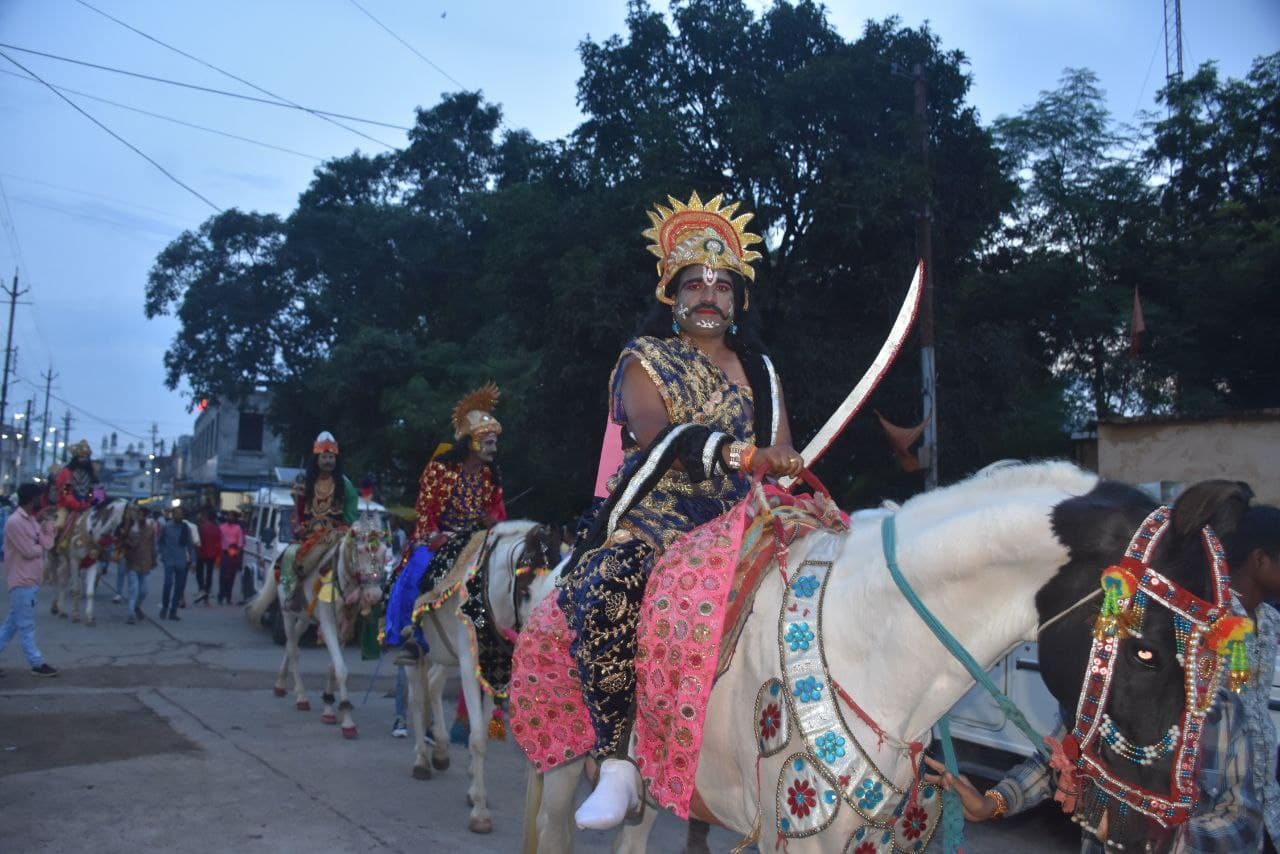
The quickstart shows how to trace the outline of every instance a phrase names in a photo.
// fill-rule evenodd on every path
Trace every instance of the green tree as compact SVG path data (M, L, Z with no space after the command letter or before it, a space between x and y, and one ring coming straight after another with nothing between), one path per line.
M1229 409L1255 409L1280 406L1280 341L1275 333L1275 319L1280 316L1280 292L1274 286L1274 272L1280 264L1280 53L1258 58L1245 80L1221 80L1213 64L1204 64L1188 79L1172 83L1160 95L1170 110L1166 118L1154 123L1148 157L1154 168L1167 178L1160 191L1160 238L1150 255L1161 319L1153 323L1149 358L1166 367L1171 376L1167 391L1179 412L1211 413Z
M1000 248L1011 261L1003 278L1005 287L1036 293L1042 302L1033 317L1041 336L1044 358L1064 381L1077 424L1130 410L1152 399L1161 383L1150 379L1128 355L1127 329L1135 286L1144 283L1143 249L1150 244L1155 201L1143 162L1131 154L1135 138L1112 121L1093 72L1068 68L1057 90L1042 93L1038 101L1017 117L997 119L994 131L1022 185L1014 219L1001 237Z

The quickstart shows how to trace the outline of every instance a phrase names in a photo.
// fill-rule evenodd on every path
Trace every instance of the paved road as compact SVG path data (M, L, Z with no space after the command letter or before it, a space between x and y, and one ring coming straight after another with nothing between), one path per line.
M124 624L124 607L111 604L109 589L97 600L98 626L91 628L50 617L42 602L36 632L46 659L63 671L57 679L30 676L15 643L0 657L0 821L0 849L27 852L136 852L142 845L156 851L297 853L415 851L518 852L526 766L512 742L493 745L487 767L495 830L485 837L467 832L465 753L453 748L453 768L428 781L412 781L410 745L387 735L394 707L384 695L394 681L385 666L375 679L375 662L360 662L354 648L348 655L360 739L350 743L319 720L321 679L328 662L323 650L304 649L301 663L313 692L313 712L299 713L269 690L281 653L265 631L248 625L237 607L188 608L179 622ZM1017 851L1066 852L1076 850L1071 825L1047 813L968 830L968 854ZM651 837L651 852L678 852L683 848L684 824L664 814ZM607 852L609 838L586 832L578 839L578 851ZM709 839L713 852L729 851L738 841L736 835L717 828Z

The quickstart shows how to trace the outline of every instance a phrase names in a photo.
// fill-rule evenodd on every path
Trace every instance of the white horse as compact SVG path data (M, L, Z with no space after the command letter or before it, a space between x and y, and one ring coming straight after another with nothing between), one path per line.
M470 725L469 743L471 784L467 793L471 809L469 829L477 833L490 833L493 827L485 791L484 766L488 742L488 723L494 708L494 698L484 691L476 675L476 658L468 628L455 612L466 592L461 588L422 618L422 629L430 651L409 669L409 716L414 736L415 760L411 775L417 779L430 779L432 766L441 771L449 766L447 729L441 695L448 668L458 667ZM478 571L487 572L487 595L494 624L504 633L515 631L526 621L533 606L554 589L554 575L550 573L531 579L527 586L517 578L516 568L543 561L543 555L530 553L534 537L545 537L546 529L531 520L515 520L498 523L488 532L485 547L485 565ZM426 704L430 703L436 743L430 758L423 741Z
M287 598L275 571L269 572L260 591L247 607L247 615L251 623L258 624L273 598L278 600L286 636L286 648L274 687L275 696L285 697L287 677L292 671L296 709L309 712L310 707L298 663L300 638L313 621L318 623L330 660L327 685L323 695L322 721L327 724L338 723L334 702L341 713L341 730L344 738L353 739L359 734L351 715L352 706L347 693L348 670L343 653L343 642L350 637L356 613L367 618L382 596L383 569L390 550L388 537L363 513L357 523L333 541L315 545L316 553L308 555L296 564L297 579L293 594Z
M1090 492L1099 478L1063 461L992 468L957 484L912 498L895 513L898 564L920 598L984 668L992 665L1018 642L1034 639L1037 625L1035 594L1067 560L1069 554L1051 526L1051 512L1061 501ZM808 557L830 561L817 640L825 654L824 677L828 691L839 685L890 736L879 746L873 735L861 745L887 782L906 792L913 776L906 743L929 740L930 727L972 686L972 679L912 610L887 571L878 518L892 511L874 511L869 518L859 514L845 535L811 535L792 545L785 561L791 582ZM756 701L772 680L785 679L780 619L787 590L776 565L766 572L730 665L711 690L695 778L698 793L718 823L771 849L779 829L782 770L804 746L798 720L790 719L790 741L762 758ZM585 762L581 758L542 775L531 774L526 811L525 852L571 852L573 845L572 800ZM786 840L791 853L853 851L852 836L867 820L837 800L833 820L820 834ZM630 854L642 853L657 810L649 808L640 823L623 827L613 850ZM865 737L847 703L840 701L843 716ZM883 851L877 830L868 850Z
M121 524L128 501L121 498L95 505L79 514L71 524L66 550L49 549L45 557L45 584L55 589L51 604L51 613L61 616L68 616L67 598L70 598L70 615L72 622L80 622L82 600L84 604L84 618L86 625L95 626L94 601L99 570L102 563L96 559L96 552L111 545L103 541L114 539ZM95 557L87 567L80 567L91 556Z

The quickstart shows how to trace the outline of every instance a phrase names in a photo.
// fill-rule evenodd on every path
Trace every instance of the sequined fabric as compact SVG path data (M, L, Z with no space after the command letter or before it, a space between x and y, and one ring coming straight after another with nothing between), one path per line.
M629 723L635 696L636 623L653 562L677 537L727 512L746 495L746 481L721 471L695 484L684 471L671 470L620 521L615 539L585 554L563 581L558 601L573 639L571 650L578 667L597 740L593 751L598 757L618 754ZM679 339L640 337L625 346L611 378L611 415L624 429L624 461L609 485L611 492L631 477L644 475L637 470L647 461L644 451L625 431L628 418L622 403L621 386L624 368L636 359L657 387L671 424L698 423L745 441L753 439L752 390L731 383L723 371L697 349Z

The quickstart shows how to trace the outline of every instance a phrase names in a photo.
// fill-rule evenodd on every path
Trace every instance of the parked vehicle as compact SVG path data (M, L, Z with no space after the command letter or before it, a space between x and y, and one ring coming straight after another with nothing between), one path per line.
M295 503L289 486L259 488L245 512L245 565L253 569L258 587L265 580L267 572L272 572L276 561L293 539L293 522ZM263 616L263 625L271 628L276 644L283 645L286 641L277 603L273 602ZM376 521L379 529L389 530L387 509L382 505L361 496L359 506L360 512L370 514Z

